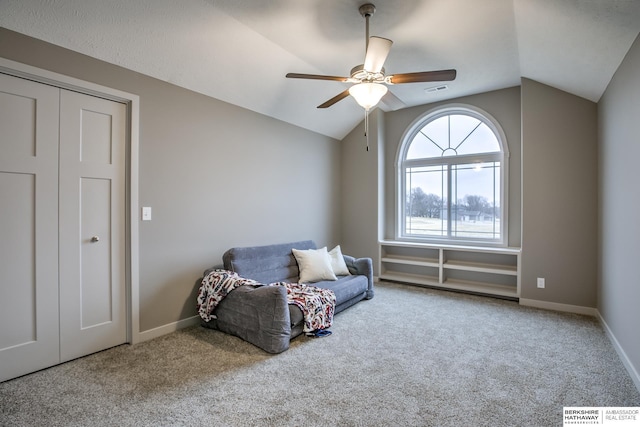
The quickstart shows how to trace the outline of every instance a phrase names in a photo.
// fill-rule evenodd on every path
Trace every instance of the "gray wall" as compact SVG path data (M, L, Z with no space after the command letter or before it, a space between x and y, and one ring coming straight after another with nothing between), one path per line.
M597 224L597 105L592 102L528 79L522 79L523 206L521 298L587 307L596 307ZM546 289L538 289L536 285L536 277L546 278Z
M599 218L599 241L598 310L626 354L636 373L636 381L640 380L640 368L640 223L637 216L640 211L640 193L637 187L640 180L640 168L638 164L640 157L640 36L631 48L608 87L598 106L599 128Z
M221 255L228 247L313 239L320 245L338 244L340 236L340 142L335 140L86 56L0 28L0 56L12 60L135 94L140 95L140 140L139 204L153 207L153 221L140 223L140 330L145 331L195 315L196 280L205 268L221 263Z
M358 126L342 140L342 154L343 158L342 169L342 251L359 257L371 257L374 261L374 268L377 263L378 253L377 248L379 224L382 220L380 206L385 197L379 184L380 176L378 172L380 163L384 161L384 114L381 110L377 109L370 113L369 122L369 151L366 151L367 144L363 122Z

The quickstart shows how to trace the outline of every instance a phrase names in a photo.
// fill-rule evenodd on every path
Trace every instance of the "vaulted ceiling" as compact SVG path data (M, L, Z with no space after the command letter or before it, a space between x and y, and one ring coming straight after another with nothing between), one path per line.
M365 50L365 21L357 10L365 0L0 0L0 26L118 65L340 140L363 119L363 111L350 96L329 109L316 109L318 105L349 87L345 82L287 79L284 74L291 72L348 76L351 68L363 62ZM446 83L448 89L432 93L424 90L439 85L435 83L415 83L391 86L390 90L401 102L379 105L386 111L519 85L521 77L526 77L597 102L640 30L640 0L371 0L377 10L370 20L370 34L392 39L394 43L384 66L388 74L455 68L458 72L456 80Z

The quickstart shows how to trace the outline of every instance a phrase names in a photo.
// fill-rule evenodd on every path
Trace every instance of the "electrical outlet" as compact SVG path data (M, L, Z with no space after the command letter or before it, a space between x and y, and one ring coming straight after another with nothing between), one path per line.
M545 288L545 278L537 278L537 288Z

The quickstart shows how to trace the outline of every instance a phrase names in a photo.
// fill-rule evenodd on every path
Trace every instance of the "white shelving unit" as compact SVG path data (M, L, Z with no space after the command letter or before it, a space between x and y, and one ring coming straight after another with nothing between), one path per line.
M383 240L379 242L379 275L380 279L432 287L490 295L513 299L518 299L520 294L520 256L521 250L517 248L441 245Z

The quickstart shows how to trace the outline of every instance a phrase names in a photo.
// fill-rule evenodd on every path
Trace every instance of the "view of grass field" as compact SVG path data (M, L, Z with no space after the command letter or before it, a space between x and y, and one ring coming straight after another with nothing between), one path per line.
M494 220L478 221L452 221L452 233L453 237L466 237L475 238L500 239L501 224L499 219ZM406 217L406 234L411 235L418 235L442 237L447 237L447 221L439 218L413 217Z

